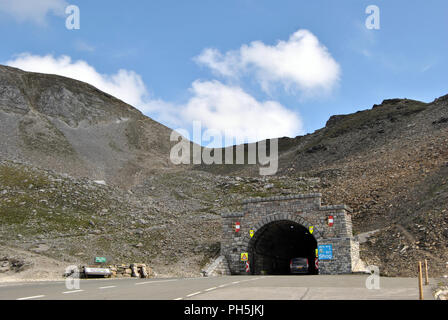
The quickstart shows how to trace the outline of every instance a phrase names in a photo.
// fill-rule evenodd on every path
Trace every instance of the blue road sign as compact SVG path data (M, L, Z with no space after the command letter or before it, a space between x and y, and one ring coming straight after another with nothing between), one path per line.
M329 260L333 259L333 254L332 245L319 245L318 248L318 256L319 260Z

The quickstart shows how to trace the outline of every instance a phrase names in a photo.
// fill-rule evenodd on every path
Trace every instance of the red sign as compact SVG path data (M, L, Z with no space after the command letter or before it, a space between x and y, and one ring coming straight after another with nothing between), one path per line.
M319 268L318 265L318 259L316 256L315 261L315 269L317 270Z
M250 269L249 262L246 262L246 273L250 272Z
M241 227L240 224L240 222L236 222L235 225L235 232L239 232Z
M328 219L328 224L331 228L333 226L334 222L334 217L333 216L329 216Z

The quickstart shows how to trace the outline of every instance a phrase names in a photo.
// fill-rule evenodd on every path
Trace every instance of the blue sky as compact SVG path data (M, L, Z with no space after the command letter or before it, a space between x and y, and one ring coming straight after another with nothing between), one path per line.
M310 133L322 127L331 115L350 113L369 108L387 98L410 98L429 102L442 95L448 94L448 40L448 1L419 1L394 0L298 1L233 0L227 1L128 1L0 0L0 31L2 35L0 62L39 72L59 73L89 82L137 107L149 116L173 128L183 127L191 131L191 121L202 120L204 128L217 129L232 127L239 134L249 134L250 129L257 127L259 138L287 135L292 136ZM296 47L281 47L279 41L292 44L291 36L300 30L306 30L294 44L299 45L306 39L318 41L311 52L322 53L322 59L296 54L302 52ZM70 3L80 8L80 30L68 30L65 26L66 15L64 9ZM367 5L376 5L380 10L380 30L370 30L365 27ZM69 57L69 61L62 62L63 55Z

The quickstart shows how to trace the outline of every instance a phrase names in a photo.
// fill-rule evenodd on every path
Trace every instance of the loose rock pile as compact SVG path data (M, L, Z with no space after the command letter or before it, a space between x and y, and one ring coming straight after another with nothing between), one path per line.
M16 272L20 272L25 270L31 266L31 263L19 258L13 257L9 257L5 256L0 258L0 273L4 273L12 271Z
M152 268L148 267L144 264L131 264L129 265L124 264L120 265L113 265L109 267L112 273L112 277L131 277L150 278L155 276L154 272Z
M448 287L446 286L444 287L442 287L437 290L434 295L437 300L448 300Z

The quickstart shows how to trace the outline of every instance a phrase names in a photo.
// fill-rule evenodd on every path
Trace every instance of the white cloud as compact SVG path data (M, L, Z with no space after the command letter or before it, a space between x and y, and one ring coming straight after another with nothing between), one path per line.
M64 16L65 8L69 5L65 0L0 0L0 11L12 16L16 19L21 22L26 21L30 21L41 25L45 24L45 20L48 14L51 13L58 16Z
M239 50L229 51L224 54L213 48L205 49L195 60L200 64L207 66L216 74L229 78L237 78L243 75L254 75L264 90L269 92L274 85L280 84L287 90L300 91L306 94L329 92L338 83L340 76L340 67L328 51L309 30L299 30L291 35L288 41L280 41L274 46L267 45L260 41L255 41L247 45L242 45Z
M294 136L302 132L302 124L298 115L282 106L281 104L275 101L268 101L260 102L237 86L231 86L225 85L218 81L195 81L192 85L191 92L193 93L191 98L182 110L183 117L191 121L200 121L203 126L217 130L224 134L224 132L228 133L232 136L246 138L251 142L269 138L274 138L286 136Z
M82 40L76 40L74 44L74 48L79 51L88 52L93 52L97 49L95 47L86 42Z
M169 126L178 128L182 126L187 129L191 127L193 121L201 121L203 129L210 129L219 130L223 136L226 130L236 137L252 142L263 139L287 136L294 136L302 133L302 123L299 116L275 101L258 101L239 87L226 85L218 81L194 81L190 90L191 96L185 104L178 104L151 97L140 75L132 71L122 69L113 74L101 74L85 61L73 61L67 55L56 58L51 55L41 56L24 53L5 63L10 66L33 72L56 74L85 82L134 106L144 113Z
M224 55L218 50L214 48L207 48L197 57L195 59L197 63L204 65L210 68L215 74L227 77L236 77L240 75L240 71L243 67L242 62L236 51L232 51L228 52Z

